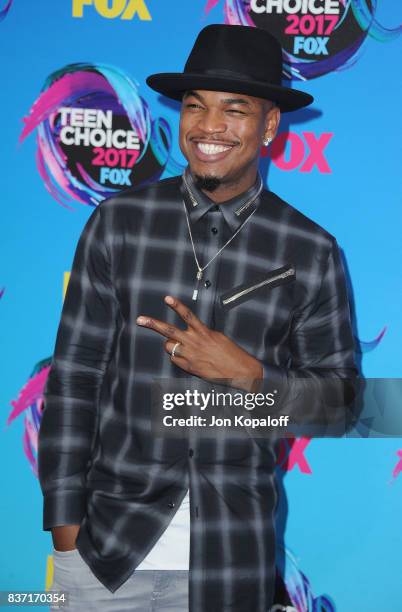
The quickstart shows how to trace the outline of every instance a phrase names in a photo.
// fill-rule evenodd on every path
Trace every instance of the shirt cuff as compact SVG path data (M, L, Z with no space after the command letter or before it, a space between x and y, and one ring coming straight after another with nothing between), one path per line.
M87 496L86 491L73 491L60 491L44 496L43 525L43 530L48 531L53 527L67 525L80 525L86 513L86 500Z
M260 379L260 387L259 392L269 393L267 392L283 393L284 388L286 388L287 378L284 368L277 366L269 364L263 361L260 361L263 371L262 375L262 379Z

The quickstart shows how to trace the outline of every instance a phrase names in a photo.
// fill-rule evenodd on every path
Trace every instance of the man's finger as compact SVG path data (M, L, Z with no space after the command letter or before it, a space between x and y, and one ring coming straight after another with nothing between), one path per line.
M175 341L170 339L165 342L165 350L170 354L172 354L173 347L177 345L174 356L180 357L184 357L184 344L180 343L179 341L179 344Z
M179 316L191 327L196 331L200 332L205 330L206 326L192 311L192 310L185 305L177 298L170 296L165 296L165 301L172 309L176 311Z
M183 337L184 331L171 324L159 320L154 318L143 316L142 315L136 318L136 323L144 327L147 327L155 331L168 338L183 342Z

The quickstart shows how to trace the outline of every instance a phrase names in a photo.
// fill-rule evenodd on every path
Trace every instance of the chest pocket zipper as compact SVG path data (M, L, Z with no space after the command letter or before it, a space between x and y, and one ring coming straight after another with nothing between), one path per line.
M264 286L274 284L274 286L293 279L295 276L295 270L292 266L285 269L280 267L277 271L284 270L279 273L272 275L253 285L242 288L242 290L239 286L239 290L234 293L227 293L221 296L221 302L224 307L231 307L232 303L241 298L242 298L252 291Z

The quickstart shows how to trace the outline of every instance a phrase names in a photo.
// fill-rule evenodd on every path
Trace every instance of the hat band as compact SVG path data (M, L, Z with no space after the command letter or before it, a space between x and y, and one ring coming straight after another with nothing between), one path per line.
M250 79L250 75L228 69L220 68L214 69L216 68L211 68L213 69L207 69L199 71L200 73L209 75L226 76L232 77L245 78Z
M190 66L186 67L183 74L195 72L200 75L210 76L225 77L238 79L243 80L247 80L248 82L257 81L264 82L268 85L269 84L279 85L276 83L270 82L265 79L261 78L240 72L222 68L201 69L193 68Z

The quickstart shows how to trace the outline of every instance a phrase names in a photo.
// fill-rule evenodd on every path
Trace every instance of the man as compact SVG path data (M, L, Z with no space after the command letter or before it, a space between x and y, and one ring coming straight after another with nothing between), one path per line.
M155 74L146 80L153 89L182 102L180 121L180 147L189 164L183 176L164 180L141 189L125 191L101 203L87 220L76 250L45 393L45 406L39 436L39 475L44 497L44 528L53 532L56 587L70 592L73 610L151 610L168 610L198 612L267 612L274 602L275 562L275 450L271 438L245 435L236 439L226 436L172 438L154 435L151 425L151 391L154 378L200 382L223 381L229 388L249 392L272 385L280 389L298 379L317 381L328 375L342 381L355 378L354 346L344 274L335 237L263 187L258 171L259 149L274 140L281 114L310 104L311 95L281 86L282 52L279 43L265 31L241 26L212 25L201 30L182 73ZM316 410L320 411L320 399L309 397Z

